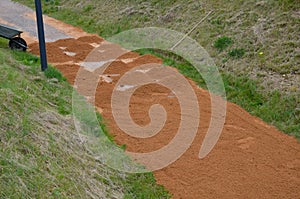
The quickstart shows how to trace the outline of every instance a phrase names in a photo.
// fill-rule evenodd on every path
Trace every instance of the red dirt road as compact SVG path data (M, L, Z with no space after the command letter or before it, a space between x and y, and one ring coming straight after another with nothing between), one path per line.
M175 162L163 169L154 172L157 182L163 185L168 189L175 199L222 198L300 198L300 146L298 141L294 138L286 135L253 116L235 104L228 103L226 121L220 138L215 147L208 156L200 160L198 156L203 139L207 131L211 116L211 109L209 93L197 87L192 81L188 80L196 93L200 107L200 124L197 135L189 149ZM168 88L155 84L150 84L136 90L130 101L130 113L134 121L140 125L147 125L150 121L148 114L150 106L158 103L163 105L168 115L164 128L155 136L148 139L138 139L125 134L117 125L113 117L111 107L111 95L116 84L127 71L139 65L149 63L161 63L160 59L149 55L141 56L130 52L126 57L113 62L104 72L111 81L101 81L98 85L94 103L102 113L107 122L109 130L118 144L126 144L128 151L139 152L147 152L156 150L169 143L177 131L180 120L180 107L177 99L169 96L171 92ZM77 63L84 61L85 57L93 50L94 43L100 44L104 40L96 36L84 37L77 39L67 39L47 44L48 58L65 76L72 85L80 67ZM30 46L32 53L38 54L38 45L35 43ZM92 72L86 71L87 77L92 76ZM102 53L109 53L109 44L107 50ZM116 49L116 45L111 45L112 49Z

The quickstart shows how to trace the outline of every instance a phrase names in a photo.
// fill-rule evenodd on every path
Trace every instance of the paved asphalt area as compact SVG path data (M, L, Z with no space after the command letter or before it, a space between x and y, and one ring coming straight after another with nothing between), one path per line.
M28 33L29 36L37 38L37 28L36 21L28 17L26 17L26 14L31 13L35 14L35 11L30 8L27 7L18 3L13 2L9 0L0 0L0 24L6 25L21 31ZM68 36L61 31L56 29L55 28L45 24L45 34L46 42L50 42L66 38L70 38L70 36Z

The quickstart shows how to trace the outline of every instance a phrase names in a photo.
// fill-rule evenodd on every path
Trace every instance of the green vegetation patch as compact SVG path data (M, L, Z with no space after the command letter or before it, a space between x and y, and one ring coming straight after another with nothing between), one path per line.
M230 46L233 44L233 40L231 38L225 36L218 38L214 43L214 47L221 51Z
M237 59L242 58L245 54L245 49L239 48L235 48L230 51L228 53L229 56Z

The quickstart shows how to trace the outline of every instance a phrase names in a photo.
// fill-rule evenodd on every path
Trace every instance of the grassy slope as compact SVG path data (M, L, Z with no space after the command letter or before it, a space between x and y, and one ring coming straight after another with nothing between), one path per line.
M72 89L57 70L52 68L44 74L40 72L39 59L29 54L20 52L12 52L6 47L8 42L0 39L0 139L0 198L122 198L168 198L167 194L162 187L155 184L155 180L151 173L147 174L133 175L126 174L112 170L93 158L86 149L76 133L73 120L70 114L72 110L71 103Z
M193 0L169 0L163 1L153 0L149 1L139 0L114 0L108 1L100 0L91 0L87 1L75 0L50 0L44 7L45 13L62 19L64 14L64 21L73 24L78 25L88 30L99 34L104 37L108 37L120 31L138 27L146 27L153 26L172 29L184 33L190 29L210 10L214 11L212 15L191 34L191 37L197 40L211 55L216 56L216 61L221 64L227 56L227 51L219 54L212 47L213 42L220 36L230 36L234 41L232 48L244 48L248 54L241 60L228 60L224 67L242 67L239 65L247 65L247 71L254 67L259 67L281 73L289 73L294 70L299 72L300 54L296 47L300 45L299 27L300 17L299 11L300 5L297 0L280 0L260 1L254 0L244 1L238 0L225 2L221 0L216 0L212 1L206 0L201 2ZM264 60L256 59L257 52L264 52ZM18 1L28 4L33 7L33 1L23 0ZM81 16L80 18L69 16Z
M97 0L82 1L78 0L66 0L62 1L56 0L50 2L44 12L60 18L63 14L66 16L80 14L81 18L73 17L64 17L64 21L81 26L92 32L96 32L105 37L110 36L118 32L133 28L154 26L158 27L169 28L181 32L187 32L195 24L200 21L206 12L213 10L213 14L191 34L191 37L197 40L215 59L218 65L223 66L224 70L238 73L262 71L274 71L278 73L285 74L295 71L300 73L299 69L300 59L300 52L295 48L300 45L299 27L300 19L299 9L300 5L297 0L284 0L280 1L272 0L263 2L255 0L244 1L238 0L225 2L221 0L210 1L206 0L201 2L193 0L171 0L161 1L153 0L149 1L137 0L136 1L124 0L101 1ZM230 48L225 51L221 52L216 51L212 46L215 40L221 36L228 36L232 38L234 43ZM246 54L242 59L236 60L228 56L228 52L235 48L241 48L245 50ZM258 52L264 52L263 58L258 56Z
M299 27L300 17L299 13L300 5L293 0L273 1L229 1L225 3L219 0L213 1L191 1L178 0L156 1L158 0L144 1L119 0L105 1L91 0L87 1L73 0L52 0L44 5L44 11L49 15L73 25L82 27L86 31L99 34L104 37L108 37L121 31L137 27L154 26L173 29L178 31L185 32L201 19L209 9L215 12L192 33L191 37L196 39L213 57L223 75L228 100L240 105L248 111L280 129L286 133L300 137L300 89L299 75L287 74L292 72L299 73L300 55L296 47L300 45ZM193 79L204 86L200 76L195 76L195 70L186 62L174 62L168 54L158 54L152 51L143 51L153 53L164 58L166 64L176 67L185 75ZM219 37L231 39L232 44L222 50L215 47ZM33 2L28 0L19 0L19 1L34 8ZM234 52L244 52L241 57L235 56ZM263 51L263 55L258 54ZM286 74L283 78L281 74Z

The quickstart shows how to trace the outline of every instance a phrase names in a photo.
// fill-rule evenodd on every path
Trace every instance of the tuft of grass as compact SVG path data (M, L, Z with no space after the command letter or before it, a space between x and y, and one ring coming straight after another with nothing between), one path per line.
M241 48L235 48L231 50L228 52L228 54L229 56L234 58L237 59L242 58L245 54L245 49Z
M49 67L44 71L45 76L50 79L57 79L59 81L66 81L66 78L64 77L63 76L58 69L55 68L51 66L47 66Z
M128 191L126 195L125 194L124 199L163 199L170 198L169 194L165 192L164 188L162 186L155 192L151 191L157 186L155 180L153 173L147 173L145 174L139 174L129 175L128 180L130 182L128 185Z
M222 51L226 48L232 45L233 44L233 40L231 38L224 36L219 38L214 42L214 47L216 48L220 51Z

